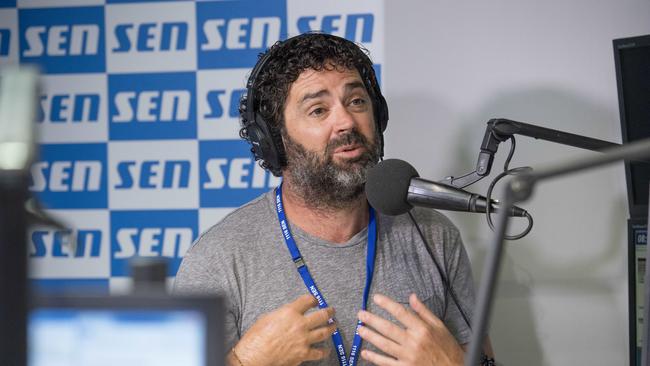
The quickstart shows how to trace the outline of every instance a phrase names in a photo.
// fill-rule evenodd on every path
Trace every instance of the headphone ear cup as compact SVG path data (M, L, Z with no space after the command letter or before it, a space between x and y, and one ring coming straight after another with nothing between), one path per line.
M387 102L386 101L382 94L378 94L377 98L378 106L378 121L380 130L382 133L386 130L389 117L388 110Z
M255 123L249 123L247 127L247 133L248 139L252 146L252 151L256 159L261 159L265 156L263 144L264 138L263 134Z
M252 71L246 84L247 92L241 96L239 108L243 126L245 126L246 136L241 136L250 142L252 146L251 150L257 160L261 160L261 166L269 170L276 176L281 176L281 170L284 163L284 158L283 145L281 139L273 134L273 130L263 117L265 109L264 103L257 99L255 93L255 82L257 78L271 58L271 53L267 52L261 56ZM259 105L260 110L256 111L256 105Z
M265 120L258 115L254 115L254 122L249 124L249 140L252 145L252 150L255 155L256 159L263 161L263 167L270 170L274 175L279 176L281 175L282 163L281 157L275 140ZM283 142L279 141L280 145Z
M360 76L361 76L372 101L377 125L380 132L382 133L386 130L389 117L388 112L388 106L386 101L381 92L376 75L375 70L372 68L361 67L359 70ZM364 57L368 63L372 65L371 61L365 54Z

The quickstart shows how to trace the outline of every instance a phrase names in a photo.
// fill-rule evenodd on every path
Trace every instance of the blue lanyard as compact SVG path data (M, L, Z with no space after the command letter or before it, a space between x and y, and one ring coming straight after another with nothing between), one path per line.
M282 184L275 189L276 197L276 209L280 225L287 247L308 291L318 300L318 305L320 309L328 307L323 295L316 285L304 261L288 226L282 202ZM366 281L363 295L362 310L366 310L373 275L376 249L376 223L374 211L370 206L369 211L368 239L366 265ZM364 324L359 320L356 327L355 334L349 358L347 358L343 340L338 327L332 335L332 341L337 352L340 366L354 366L358 358L357 354L360 350L362 341L357 329Z

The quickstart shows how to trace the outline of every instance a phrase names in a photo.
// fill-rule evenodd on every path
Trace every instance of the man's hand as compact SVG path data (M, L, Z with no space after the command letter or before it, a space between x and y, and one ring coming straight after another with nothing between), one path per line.
M413 293L409 299L410 306L416 313L411 312L404 306L383 295L374 295L373 302L384 309L399 321L403 327L398 326L390 321L366 311L359 312L359 319L367 325L360 328L359 333L362 338L371 343L387 355L383 355L367 350L362 350L361 356L368 361L380 366L413 365L431 365L444 366L451 365L455 366L462 365L464 352L445 326L443 322L432 313L426 307Z
M299 297L294 301L260 317L243 336L233 349L236 355L235 359L230 355L231 365L238 365L239 362L245 366L268 365L297 365L305 361L319 360L327 356L330 348L314 348L314 344L328 339L336 328L336 324L328 324L328 320L332 318L334 314L333 308L320 309L307 315L304 314L310 309L318 305L317 299L308 294Z

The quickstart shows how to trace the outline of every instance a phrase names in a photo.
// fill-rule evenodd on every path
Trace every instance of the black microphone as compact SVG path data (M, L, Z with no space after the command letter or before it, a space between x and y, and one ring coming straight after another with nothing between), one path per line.
M397 159L389 159L379 163L368 171L365 187L367 198L372 207L382 213L389 215L399 215L407 212L415 206L419 206L443 210L486 213L487 201L486 197L463 190L449 185L420 178L415 168L405 161ZM508 216L518 216L523 217L527 216L527 212L519 207L513 206ZM497 201L491 200L490 212L498 212L499 206Z

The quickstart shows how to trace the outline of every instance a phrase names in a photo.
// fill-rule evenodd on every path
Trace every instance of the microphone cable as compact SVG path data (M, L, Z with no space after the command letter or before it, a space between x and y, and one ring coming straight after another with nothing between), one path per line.
M416 229L422 241L429 256L432 260L441 278L445 290L445 294L449 294L460 313L469 330L472 331L471 323L467 314L463 308L453 287L446 276L445 272L433 253L431 247L419 226L411 210L408 213L409 217ZM524 173L533 169L530 167L524 166L510 169L509 166L514 154L516 147L516 141L514 136L510 136L511 145L509 153L505 161L503 172L496 176L489 185L486 197L486 202L491 202L492 193L497 183L503 178L509 175L514 175ZM526 217L529 223L525 230L516 235L506 235L505 238L509 240L517 240L527 235L532 229L534 221L530 214L526 211ZM487 203L486 208L486 218L490 229L494 231L494 225L491 216L492 212L491 205ZM447 301L445 301L445 314L447 310Z
M432 251L431 247L425 237L412 213L412 209L407 212L411 221L415 227L420 237L429 256L433 262L441 278L441 280L445 289L445 307L444 312L446 315L447 309L447 304L448 302L446 296L448 292L452 298L452 300L458 309L469 330L472 332L471 323L466 313L462 307L454 290L447 278L443 269L437 260ZM383 157L380 157L379 162L384 161ZM379 230L379 226L377 226L377 230Z
M503 171L493 179L488 188L486 195L486 200L488 203L486 206L486 218L488 225L492 231L495 231L494 225L492 219L492 209L490 203L493 190L498 181L509 175L515 175L528 172L533 168L526 166L509 169L509 165L514 153L516 147L516 143L514 135L509 137L511 144L509 153L505 161ZM525 215L529 222L527 227L520 233L516 235L509 235L507 234L503 237L508 240L516 240L524 237L532 230L533 224L533 218L527 211Z
M454 290L447 278L443 269L437 260L428 242L414 216L413 216L412 209L407 212L410 219L417 231L429 256L433 262L439 274L445 290L445 306L444 313L446 314L448 306L447 305L448 301L446 295L449 294L452 298L452 300L456 306L469 330L472 331L471 323ZM380 157L380 162L384 160L383 157ZM379 226L377 226L377 230L379 230Z
M435 265L443 283L445 290L445 295L448 293L452 298L462 317L470 331L472 330L470 321L467 315L463 309L453 288L447 278L443 269L437 260L432 251L431 247L425 237L413 215L412 210L408 210L408 214L411 220L418 232L421 239L424 244L426 250ZM447 300L445 296L445 309L444 313L446 314L447 310Z
M473 331L468 315L463 308L453 287L449 281L442 267L436 258L428 242L411 210L409 210L408 214L411 221L415 227L420 237L429 256L433 262L441 278L445 291L445 295L450 295L460 314L469 330ZM489 185L486 197L487 204L486 207L486 219L491 230L495 230L491 217L492 211L490 203L493 190L498 181L506 176L520 174L532 170L532 168L526 166L509 169L509 165L514 153L516 146L516 141L514 136L510 136L511 145L509 153L504 164L504 168L503 172L496 176ZM533 217L526 211L526 217L529 223L526 229L518 235L504 235L507 240L517 240L527 235L532 230L533 224ZM445 296L445 308L444 313L447 313L448 305L447 297ZM379 161L384 161L381 157Z

